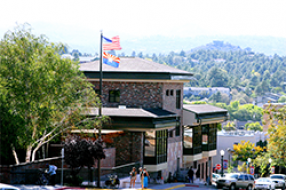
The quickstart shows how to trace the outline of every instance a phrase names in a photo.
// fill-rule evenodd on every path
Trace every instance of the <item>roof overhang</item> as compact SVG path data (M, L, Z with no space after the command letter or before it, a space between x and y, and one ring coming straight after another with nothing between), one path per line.
M110 121L103 124L103 129L123 130L128 131L149 131L168 129L174 128L179 121L179 117L177 114L161 109L153 109L131 108L102 108L102 115L108 116ZM88 115L90 117L94 117L98 115L98 109L94 108L96 109L91 109Z
M104 72L103 73L103 80L109 80L113 81L116 80L121 81L119 80L125 81L129 80L130 81L138 80L140 81L144 80L149 81L159 81L163 80L174 81L185 81L189 82L191 80L197 80L193 77L193 73L181 73L161 72L131 72L133 71L125 72L116 72L106 71ZM99 80L100 76L100 72L96 71L84 71L85 76L90 80Z
M183 119L184 117L183 124L185 126L192 126L203 125L207 124L220 123L228 119L228 111L224 109L217 107L205 104L200 104L202 105L184 105L183 108Z

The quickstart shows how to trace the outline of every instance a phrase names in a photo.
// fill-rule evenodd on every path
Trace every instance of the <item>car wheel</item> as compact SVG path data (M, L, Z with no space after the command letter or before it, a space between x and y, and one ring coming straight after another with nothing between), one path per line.
M236 190L236 188L235 184L231 184L229 190Z
M248 185L247 188L247 190L252 190L252 185Z

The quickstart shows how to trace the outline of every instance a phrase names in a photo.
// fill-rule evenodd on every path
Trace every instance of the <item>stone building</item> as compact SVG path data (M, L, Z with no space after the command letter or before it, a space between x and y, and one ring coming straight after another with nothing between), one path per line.
M111 129L114 131L103 136L103 140L109 139L110 142L104 142L109 146L115 148L115 166L123 165L132 162L139 162L141 166L145 166L150 173L167 179L169 173L173 174L181 168L186 168L192 165L198 168L203 163L198 177L205 179L211 165L211 157L216 154L216 124L227 118L227 111L210 105L205 105L183 106L183 86L185 82L189 82L194 74L157 63L134 57L122 57L119 68L115 68L108 65L103 65L103 91L102 101L103 105L102 114L110 117L110 123L103 125L103 130L107 131ZM99 61L81 64L80 69L94 86L95 91L99 91ZM191 128L194 129L194 138L197 143L196 147L188 148L183 148L183 141L185 141L184 131ZM99 111L95 109L90 115L97 115ZM199 146L200 150L192 151ZM188 156L195 156L195 158L191 158ZM206 141L202 143L202 139Z

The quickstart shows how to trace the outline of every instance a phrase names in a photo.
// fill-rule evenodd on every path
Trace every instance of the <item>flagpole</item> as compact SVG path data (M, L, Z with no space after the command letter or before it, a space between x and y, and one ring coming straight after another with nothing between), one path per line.
M100 121L99 123L98 132L98 139L99 143L102 143L101 135L102 121L102 104L103 106L102 99L102 80L103 76L102 67L102 41L103 37L102 30L100 32L100 59L99 63L100 71L100 77L99 92L99 96L101 103L99 107L99 111L98 113ZM97 187L100 188L101 174L101 161L102 160L98 159L98 165L97 163L98 169L98 176Z

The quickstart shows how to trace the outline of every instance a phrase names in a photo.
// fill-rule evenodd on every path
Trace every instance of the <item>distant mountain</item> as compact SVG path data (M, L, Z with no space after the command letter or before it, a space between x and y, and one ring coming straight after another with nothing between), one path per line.
M207 36L181 37L175 34L172 36L163 36L161 35L136 37L136 33L134 35L119 33L115 30L113 33L120 36L122 49L119 53L123 52L127 55L131 55L134 50L137 54L140 52L151 55L154 53L159 54L167 54L172 51L177 52L183 50L187 52L200 47L205 44L215 41L222 41L226 44L231 44L234 46L238 46L243 49L250 47L255 53L262 53L268 55L272 55L277 54L281 56L286 56L286 38L266 36L217 36L219 35ZM78 26L71 26L54 23L44 23L40 22L38 23L32 23L33 32L37 34L45 34L51 41L64 43L68 45L70 51L73 49L77 49L82 53L94 54L99 52L100 37L100 33L88 27ZM0 38L2 38L4 33L9 30L0 25Z
M266 55L272 55L277 54L281 56L286 56L286 38L273 37L267 36L201 36L184 38L176 37L153 36L149 37L144 37L136 39L122 39L122 43L123 51L128 54L134 50L137 54L141 51L145 54L160 53L167 54L172 51L179 52L183 50L187 52L201 48L215 48L214 44L209 43L215 41L218 42L223 42L224 46L223 45L224 50L230 49L234 50L239 48L247 50L251 50L257 53L262 53ZM216 43L216 49L219 49L217 45Z
M212 50L229 51L236 51L240 50L251 51L251 48L248 47L243 49L239 46L235 46L229 43L224 43L224 41L218 41L216 40L211 43L201 46L194 48L192 50L185 52L188 54L192 52L194 52L198 50L204 49L205 50Z

